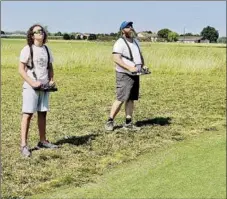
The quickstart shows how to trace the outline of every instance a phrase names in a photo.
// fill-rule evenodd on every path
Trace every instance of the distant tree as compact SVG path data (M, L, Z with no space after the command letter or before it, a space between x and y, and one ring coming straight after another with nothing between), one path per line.
M96 40L97 38L98 37L94 34L90 34L87 39L90 40Z
M219 36L219 34L217 30L213 27L208 26L204 28L203 29L201 33L201 37L202 35L204 39L208 39L211 43L215 43L214 42L216 43Z
M76 37L77 40L81 40L81 37L79 33Z
M62 36L62 33L60 31L54 34L56 36Z
M191 33L188 33L184 34L184 36L193 36L193 34Z
M117 37L118 33L110 33L110 36L115 37Z
M69 34L65 33L63 36L63 39L66 40L70 40L70 38Z
M10 34L17 34L26 35L26 32L24 31L17 30L15 31L14 31Z
M177 41L179 36L178 33L174 32L170 32L169 31L167 40L170 42L172 42Z
M180 36L201 36L199 34L187 33L183 34L180 34Z
M152 31L142 31L150 34L152 34Z
M220 43L225 43L226 45L227 41L226 43L227 39L226 37L221 37L219 38L218 38L217 42Z
M120 38L121 36L121 31L118 31L117 36L116 34L116 38Z
M162 29L157 32L159 33L157 33L160 38L163 38L168 39L168 33L172 31L166 28L164 29Z
M51 34L48 30L48 26L43 26L43 27L46 32L48 36L51 36Z
M73 40L75 40L75 35L70 35L70 39Z
M1 34L5 34L5 32L1 30Z

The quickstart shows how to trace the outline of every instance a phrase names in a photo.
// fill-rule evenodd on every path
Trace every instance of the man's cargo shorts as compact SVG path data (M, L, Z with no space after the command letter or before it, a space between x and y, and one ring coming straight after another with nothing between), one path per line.
M117 100L122 102L130 100L138 100L139 94L139 76L135 75L135 76L130 75L126 73L121 73L116 71L116 86Z

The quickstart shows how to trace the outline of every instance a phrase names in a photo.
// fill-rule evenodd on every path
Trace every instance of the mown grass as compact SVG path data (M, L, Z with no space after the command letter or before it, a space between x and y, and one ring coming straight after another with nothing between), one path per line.
M28 198L32 199L55 198L53 199L68 198L152 198L222 198L226 198L226 163L225 159L226 155L226 135L223 127L223 130L212 132L206 132L192 139L178 143L167 148L158 150L155 152L142 155L134 161L120 165L115 168L110 172L105 172L104 175L98 178L96 183L89 183L86 185L81 187L65 186L61 188L53 190L49 193L44 194L42 193Z
M60 91L51 94L51 110L48 114L47 133L49 141L58 143L62 148L55 150L43 150L33 151L32 159L23 159L19 153L20 136L21 103L22 81L18 73L18 59L20 51L25 44L25 41L15 40L2 40L1 53L1 70L2 74L1 89L2 100L1 107L2 135L2 194L3 198L28 196L50 190L54 188L69 184L76 186L81 186L85 183L95 181L97 176L118 164L137 158L140 154L168 146L169 144L195 136L205 131L214 131L226 126L225 115L226 86L225 81L226 75L226 50L225 46L202 45L160 44L143 43L142 46L146 63L152 71L152 75L141 77L141 98L136 104L134 119L143 129L138 133L127 133L120 129L111 133L106 133L103 128L115 96L115 74L111 55L113 43L79 42L49 42L55 59L55 78ZM31 147L35 146L38 140L36 118L34 114L29 134L29 143ZM124 113L123 108L115 121L120 125L124 120Z

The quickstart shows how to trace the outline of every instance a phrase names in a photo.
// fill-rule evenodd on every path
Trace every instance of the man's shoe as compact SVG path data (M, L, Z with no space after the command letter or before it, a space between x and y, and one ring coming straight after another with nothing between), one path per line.
M37 146L40 148L51 148L49 149L60 148L58 146L51 143L47 140L46 141L40 142L39 142Z
M107 121L105 125L105 130L109 131L113 131L114 129L114 122L112 121Z
M22 156L27 157L31 157L31 152L29 148L27 147L29 146L25 146L21 147L21 152Z
M125 123L123 126L123 129L126 130L133 131L137 131L141 130L141 128L136 126L131 122L128 124Z

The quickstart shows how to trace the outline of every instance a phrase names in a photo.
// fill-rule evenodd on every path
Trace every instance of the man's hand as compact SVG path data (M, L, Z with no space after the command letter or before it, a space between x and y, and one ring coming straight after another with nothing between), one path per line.
M137 67L130 67L128 70L133 73L135 72L139 72L138 71Z
M33 81L31 86L34 88L37 88L42 86L42 83L38 81Z

